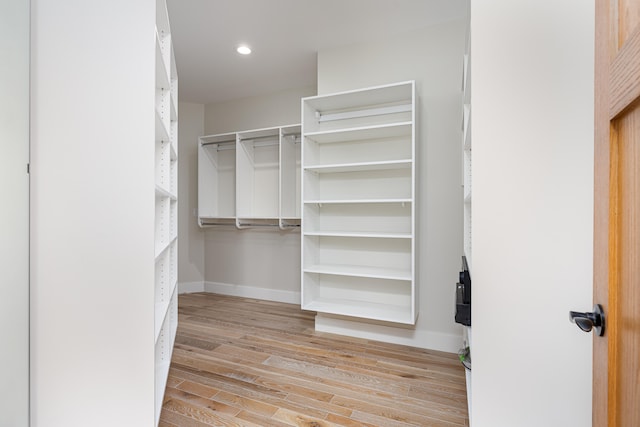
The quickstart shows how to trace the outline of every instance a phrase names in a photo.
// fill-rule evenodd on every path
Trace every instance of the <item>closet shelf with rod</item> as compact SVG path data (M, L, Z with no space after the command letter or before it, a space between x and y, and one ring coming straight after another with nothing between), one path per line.
M198 180L199 184L198 203L198 222L201 227L234 227L238 229L260 229L295 230L300 228L300 172L301 168L300 125L288 125L275 127L204 136L199 138L198 157Z

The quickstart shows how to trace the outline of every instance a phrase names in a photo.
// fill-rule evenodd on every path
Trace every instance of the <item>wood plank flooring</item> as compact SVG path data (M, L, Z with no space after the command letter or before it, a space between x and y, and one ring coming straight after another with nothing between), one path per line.
M203 293L179 295L179 324L160 422L160 426L198 427L203 426L231 426L272 427L387 426L391 427L422 426L447 427L468 426L468 420L464 371L456 355L329 334L314 331L314 313L301 311L296 305Z

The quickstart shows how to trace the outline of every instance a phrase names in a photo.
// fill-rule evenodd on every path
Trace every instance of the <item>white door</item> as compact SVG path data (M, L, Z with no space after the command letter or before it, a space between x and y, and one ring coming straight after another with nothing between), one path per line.
M29 0L0 0L0 50L2 57L0 73L0 195L2 199L0 211L0 397L0 426L27 427L29 422L29 207L29 180L27 172L29 158Z

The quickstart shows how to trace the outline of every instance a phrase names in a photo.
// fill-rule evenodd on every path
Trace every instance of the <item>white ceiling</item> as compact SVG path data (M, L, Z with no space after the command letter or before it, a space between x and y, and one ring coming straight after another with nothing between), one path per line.
M181 101L209 104L232 99L271 93L291 88L298 88L316 85L316 54L317 50L367 41L378 40L431 25L463 17L467 0L167 0L179 77L179 97ZM253 53L247 57L237 54L235 49L241 42L251 46Z

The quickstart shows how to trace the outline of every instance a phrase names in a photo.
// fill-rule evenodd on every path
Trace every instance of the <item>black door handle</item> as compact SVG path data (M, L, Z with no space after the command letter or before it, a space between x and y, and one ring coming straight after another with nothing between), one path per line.
M580 312L570 311L569 314L570 321L576 324L583 332L589 332L595 327L595 333L599 336L603 336L605 329L605 316L601 304L596 304L594 307L593 312Z

